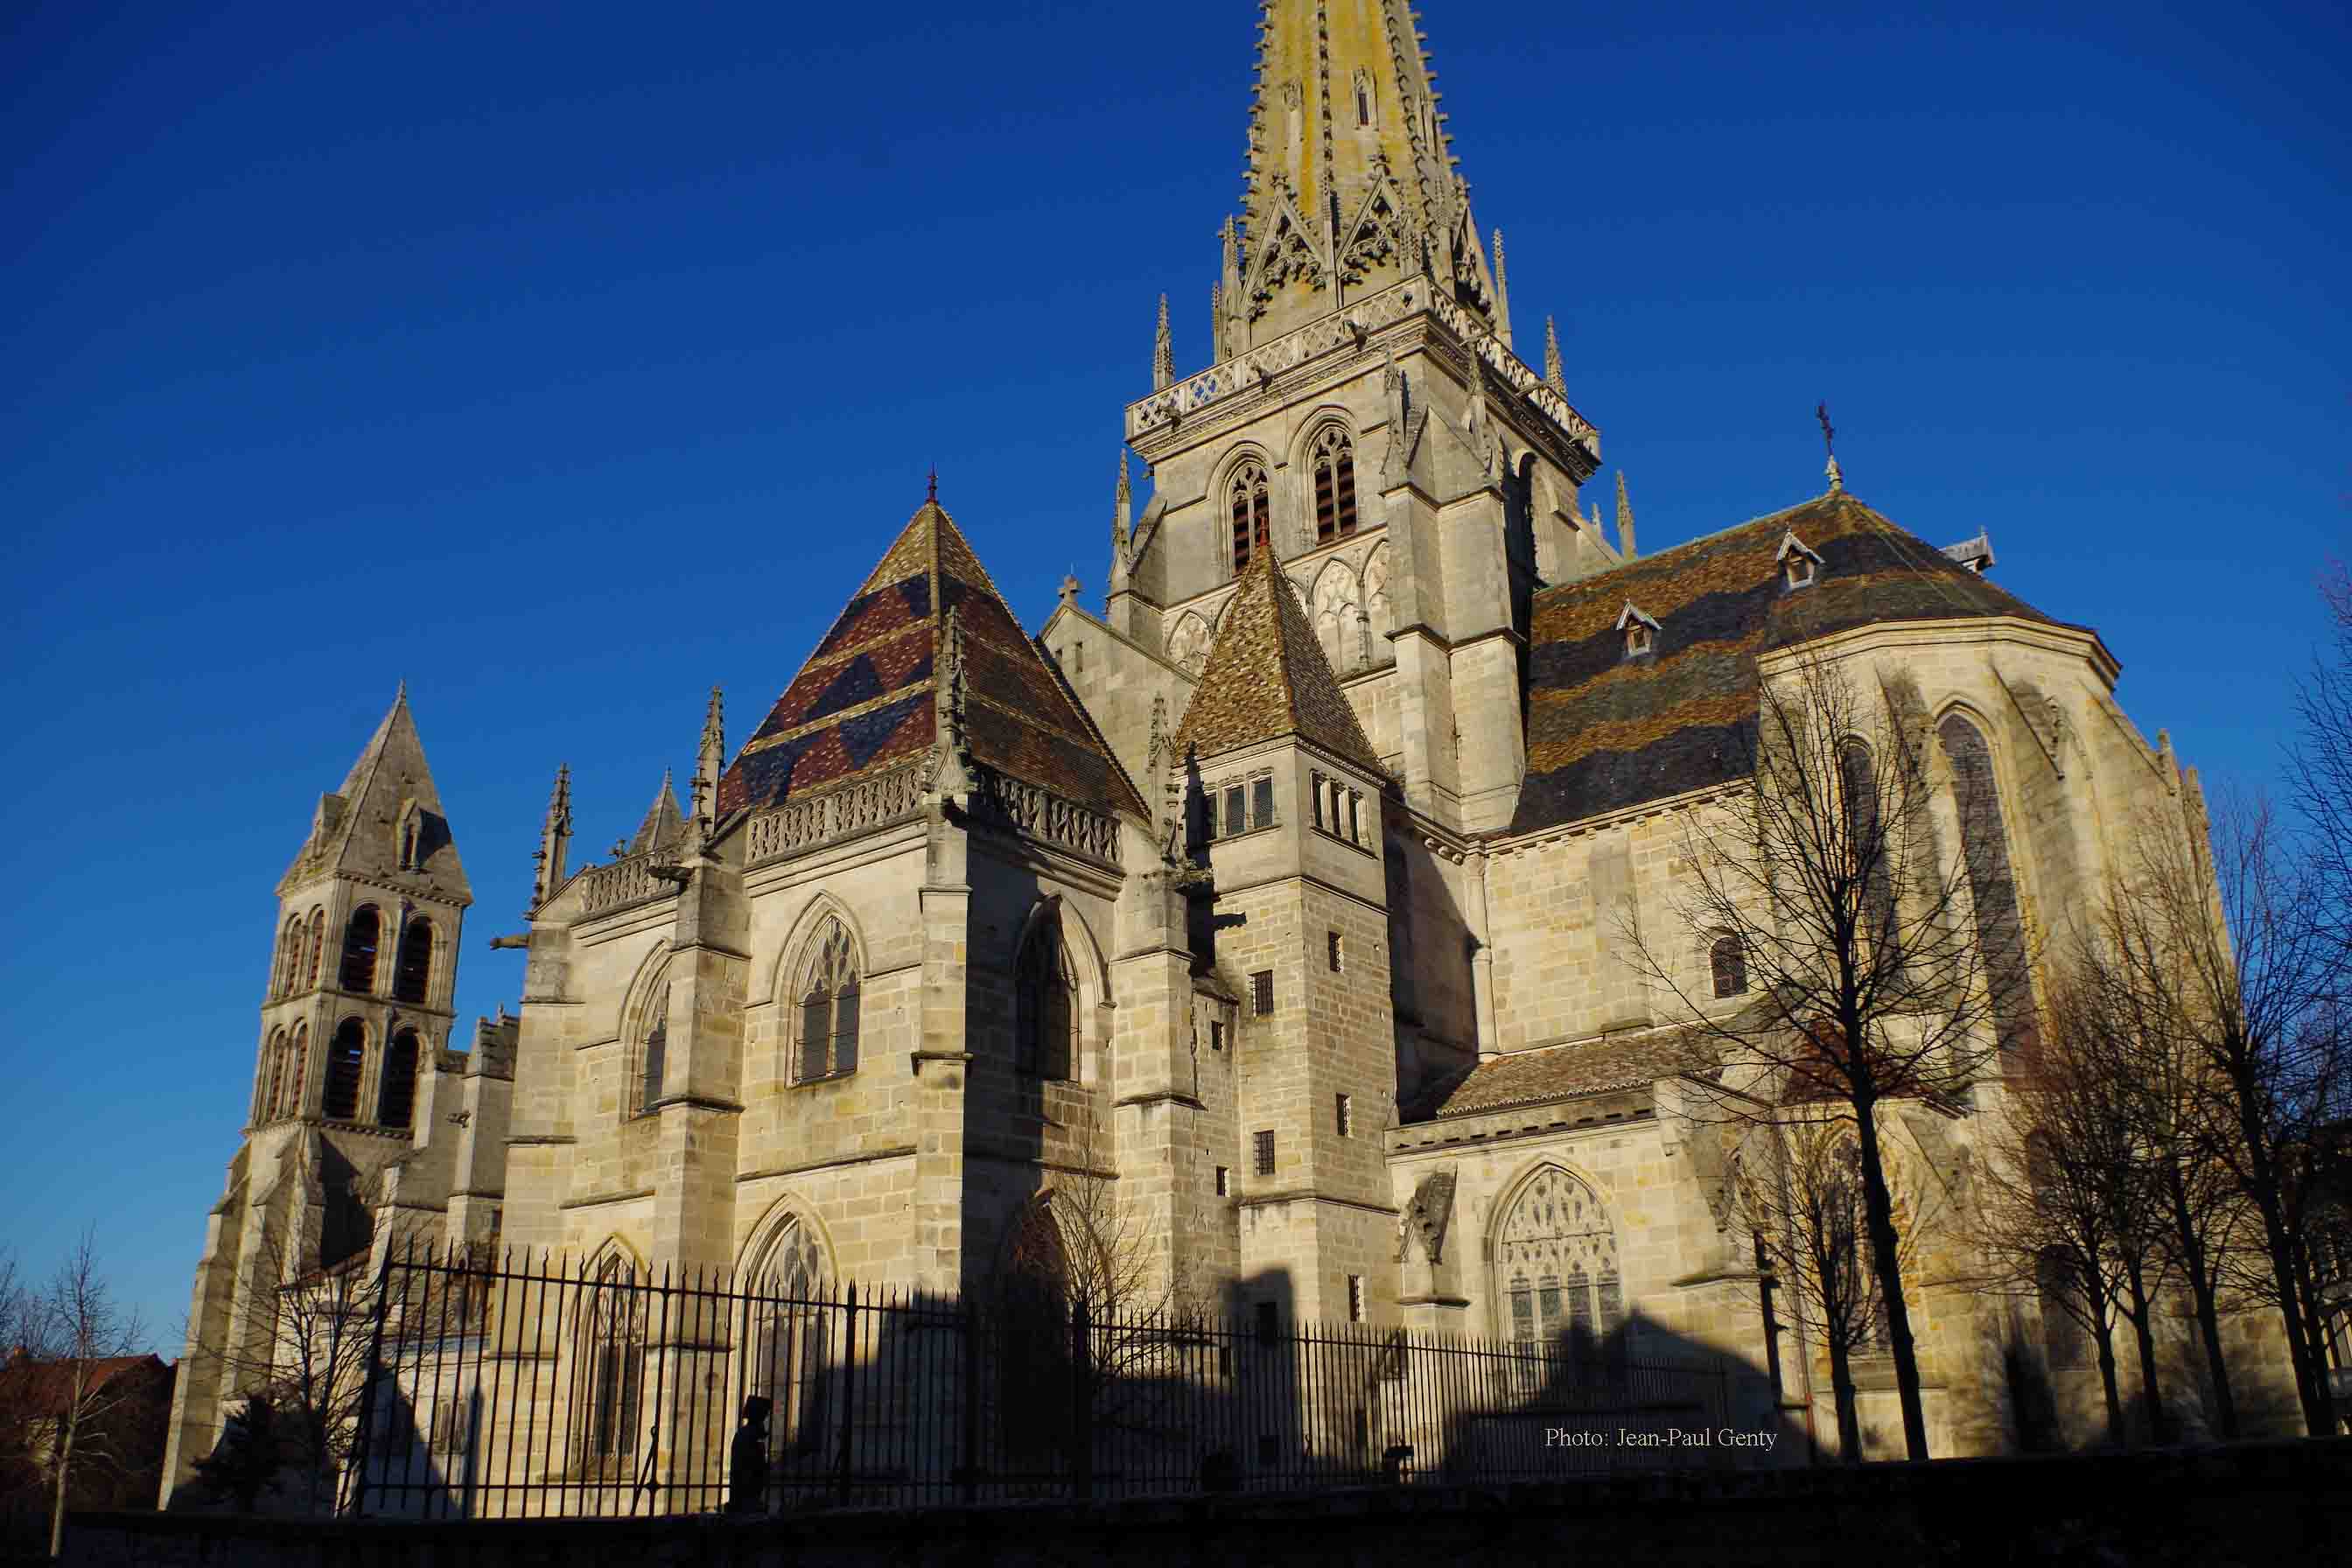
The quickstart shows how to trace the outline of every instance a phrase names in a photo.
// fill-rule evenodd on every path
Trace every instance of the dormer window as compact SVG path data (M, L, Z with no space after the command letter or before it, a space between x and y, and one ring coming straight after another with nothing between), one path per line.
M1814 581L1823 559L1792 532L1792 531L1785 533L1776 558L1781 571L1785 586L1791 591L1810 586Z
M1625 604L1615 627L1624 638L1625 657L1629 659L1648 656L1654 652L1656 636L1660 628L1657 621L1629 601Z

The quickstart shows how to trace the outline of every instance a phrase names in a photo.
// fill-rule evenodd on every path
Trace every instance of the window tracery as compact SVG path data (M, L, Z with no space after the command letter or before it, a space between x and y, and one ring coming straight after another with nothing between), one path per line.
M1344 428L1334 424L1321 432L1315 442L1311 458L1315 487L1318 542L1326 542L1353 535L1358 526L1355 465L1351 440Z
M796 1081L806 1082L854 1073L857 1065L861 995L859 973L849 932L838 917L831 917L816 938L800 990L800 1031Z
M605 1462L635 1455L644 1371L645 1309L634 1266L616 1252L595 1271L593 1286L583 1306L585 1352L580 1371L579 1401L582 1452L590 1458Z
M1572 1353L1591 1354L1615 1335L1624 1321L1617 1238L1596 1195L1582 1182L1557 1166L1545 1166L1522 1187L1497 1233L1492 1266L1497 1300L1502 1303L1507 1335L1517 1350L1533 1358L1550 1354L1564 1345Z
M1258 552L1267 548L1270 541L1270 506L1268 484L1265 468L1254 458L1237 465L1227 482L1227 498L1232 527L1232 566L1237 577Z
M669 987L666 982L656 988L646 1007L636 1098L636 1110L639 1114L650 1113L657 1108L663 1090L666 1069L667 1041L670 998Z
M1016 964L1015 1068L1020 1073L1065 1080L1072 1076L1076 1016L1076 982L1056 910L1050 910L1034 924Z

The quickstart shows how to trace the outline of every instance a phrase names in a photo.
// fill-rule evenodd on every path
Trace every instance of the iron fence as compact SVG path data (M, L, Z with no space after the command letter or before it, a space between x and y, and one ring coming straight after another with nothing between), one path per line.
M1730 1421L1734 1379L1724 1360L1643 1363L1619 1342L1503 1343L1366 1326L1238 1322L1171 1312L1090 1312L1084 1302L991 1303L898 1291L809 1290L690 1273L642 1280L627 1271L419 1252L393 1258L383 1271L342 1500L357 1513L416 1518L631 1515L1135 1496L1314 1488L1430 1478L1483 1483L1727 1461L1723 1451L1687 1440Z

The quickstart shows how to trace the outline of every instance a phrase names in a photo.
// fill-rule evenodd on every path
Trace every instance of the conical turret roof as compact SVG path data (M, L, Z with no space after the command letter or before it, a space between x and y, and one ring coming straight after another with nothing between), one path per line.
M1020 626L950 516L932 500L917 511L721 777L719 809L761 808L841 787L923 752L938 740L938 671L944 616L954 610L962 645L964 737L973 761L1095 809L1149 818L1144 804L1097 730Z
M1253 559L1222 621L1200 676L1199 687L1178 728L1174 747L1180 756L1191 752L1204 760L1253 743L1294 734L1378 775L1381 765L1338 681L1295 591L1271 550L1261 550Z

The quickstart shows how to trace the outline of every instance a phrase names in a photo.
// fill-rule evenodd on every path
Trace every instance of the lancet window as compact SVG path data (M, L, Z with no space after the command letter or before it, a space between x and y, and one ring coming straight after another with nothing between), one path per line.
M1020 1072L1044 1078L1066 1079L1072 1076L1074 1037L1077 1015L1076 979L1056 915L1051 913L1036 921L1024 946L1016 968L1015 1067Z
M1355 467L1350 438L1343 428L1334 425L1325 429L1316 440L1312 458L1315 487L1318 541L1326 542L1352 535L1358 527Z
M860 977L849 932L838 918L829 919L816 941L800 988L800 1031L796 1079L804 1082L855 1073L857 1065L861 996Z
M1237 576L1248 564L1257 552L1268 547L1270 541L1270 511L1269 490L1265 468L1253 459L1236 466L1228 482L1227 491L1232 530L1232 564Z

